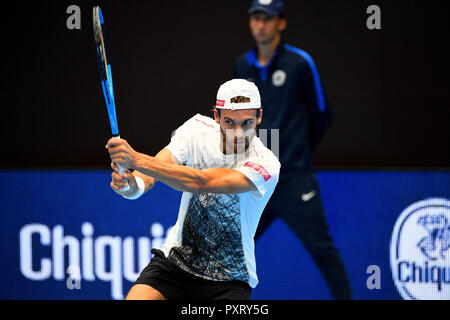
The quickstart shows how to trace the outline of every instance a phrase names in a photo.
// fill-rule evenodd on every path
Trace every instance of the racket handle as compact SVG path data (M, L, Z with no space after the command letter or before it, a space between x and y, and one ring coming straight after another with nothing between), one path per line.
M117 164L115 165L117 165L119 170L118 171L119 175L122 176L123 174L126 170L126 169ZM120 191L127 191L131 188L130 187L128 183L127 185L123 187Z
M120 176L123 176L123 174L126 170L126 168L124 168L121 166L117 164L116 164L118 167L118 172ZM130 187L128 183L124 188L121 189L121 191L127 191L131 188ZM120 138L120 135L115 136L118 138Z
M116 164L118 167L118 172L120 176L123 176L123 173L127 170L121 166L117 164Z

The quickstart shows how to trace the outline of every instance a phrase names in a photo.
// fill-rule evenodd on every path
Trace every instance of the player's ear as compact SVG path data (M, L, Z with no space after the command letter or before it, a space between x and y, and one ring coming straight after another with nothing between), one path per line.
M261 123L262 119L263 110L261 107L259 110L259 115L257 119L257 125L259 125Z
M220 124L220 118L217 111L217 108L214 107L213 111L214 113L214 118L217 123Z

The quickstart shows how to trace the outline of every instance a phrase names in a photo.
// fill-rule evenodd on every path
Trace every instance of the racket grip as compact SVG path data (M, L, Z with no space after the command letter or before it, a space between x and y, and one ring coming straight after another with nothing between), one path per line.
M118 167L118 172L121 177L123 174L126 170L126 169L117 164L116 164ZM121 189L121 191L127 191L131 188L130 187L128 183L126 186Z
M118 167L118 172L120 176L123 176L123 173L127 170L121 166L117 164L116 164Z
M126 168L124 168L118 164L116 164L118 167L118 172L120 176L123 176L123 174L126 170ZM121 189L121 191L127 191L131 188L130 187L128 183L124 188ZM120 138L120 135L118 135L114 137Z

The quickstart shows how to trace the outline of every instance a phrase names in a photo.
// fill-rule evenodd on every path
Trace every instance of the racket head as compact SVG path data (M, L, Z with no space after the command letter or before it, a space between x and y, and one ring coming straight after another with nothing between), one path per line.
M96 48L97 58L100 78L109 118L112 134L114 136L118 136L119 134L116 114L111 67L106 38L106 33L102 11L98 5L93 8L93 24L94 40Z

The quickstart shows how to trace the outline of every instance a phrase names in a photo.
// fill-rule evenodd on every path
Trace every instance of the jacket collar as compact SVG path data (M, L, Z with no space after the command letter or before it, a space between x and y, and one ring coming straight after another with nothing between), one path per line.
M264 66L261 65L258 60L258 49L256 45L252 50L248 52L245 58L247 62L250 66L254 66L258 69L268 69L279 56L284 50L285 52L285 43L283 38L281 38L281 40L279 44L275 50L274 54L268 63Z

